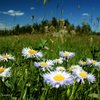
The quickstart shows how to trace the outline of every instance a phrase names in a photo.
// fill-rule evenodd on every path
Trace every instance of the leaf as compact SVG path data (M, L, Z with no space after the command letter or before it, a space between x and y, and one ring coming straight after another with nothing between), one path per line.
M25 90L22 98L24 99L22 100L25 100L27 92L27 88Z
M41 40L37 42L37 46L36 49L43 49L47 42L47 40L43 39L41 39Z
M100 67L98 67L95 69L99 72L100 71Z
M46 4L46 0L44 0L44 6Z
M94 98L100 99L100 94L92 93L93 94L89 94L88 96Z

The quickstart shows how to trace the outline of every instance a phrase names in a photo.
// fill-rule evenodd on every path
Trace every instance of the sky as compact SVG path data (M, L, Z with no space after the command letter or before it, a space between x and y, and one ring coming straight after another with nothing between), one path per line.
M67 19L69 20L69 22L75 25L81 25L82 21L84 20L89 23L90 23L91 16L93 16L93 21L95 21L98 16L99 18L100 14L100 10L99 12L100 6L100 0L47 0L46 5L43 4L43 0L0 0L0 29L8 29L14 26L15 25L19 24L21 26L29 24L32 24L32 21L31 16L34 15L34 22L40 23L43 18L46 19L50 20L53 17Z

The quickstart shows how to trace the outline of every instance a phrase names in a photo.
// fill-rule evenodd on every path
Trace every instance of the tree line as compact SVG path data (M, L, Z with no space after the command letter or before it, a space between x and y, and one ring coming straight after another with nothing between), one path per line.
M1 36L12 35L28 34L55 34L56 32L68 34L96 34L100 32L93 32L90 25L88 23L84 23L83 21L82 25L75 26L68 21L68 19L57 19L54 17L50 20L44 20L44 19L40 22L42 23L33 23L32 25L28 25L20 26L18 23L13 29L9 30L4 29L6 30L0 30L0 34Z

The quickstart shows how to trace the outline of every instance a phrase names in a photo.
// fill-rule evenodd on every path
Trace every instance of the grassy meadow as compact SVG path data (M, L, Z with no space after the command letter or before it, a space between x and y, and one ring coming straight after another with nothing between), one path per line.
M95 75L96 80L95 81L95 82L89 84L87 81L83 84L75 81L72 85L64 86L57 88L57 89L48 84L45 83L43 78L42 76L45 72L42 70L34 66L34 59L25 59L22 55L22 49L26 47L28 47L42 52L44 56L43 57L44 60L49 59L54 60L55 58L59 58L59 52L62 51L70 51L75 53L75 56L69 60L67 64L65 63L61 66L64 66L66 70L72 65L77 65L81 59L84 59L89 58L94 59L98 61L100 61L100 36L92 35L86 36L88 35L76 35L62 36L55 37L47 35L39 34L34 34L33 35L29 35L9 36L4 36L0 37L0 54L5 54L7 53L12 55L16 58L15 59L14 61L10 60L8 62L0 61L0 66L4 66L6 68L11 67L11 75L10 77L6 77L4 78L0 77L0 100L100 100L100 67L94 67L96 66L90 67L84 67L84 70Z

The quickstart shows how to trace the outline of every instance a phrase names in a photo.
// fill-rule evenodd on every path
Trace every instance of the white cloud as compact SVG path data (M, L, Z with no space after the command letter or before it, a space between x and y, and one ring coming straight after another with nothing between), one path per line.
M8 10L8 13L14 13L14 10Z
M81 15L86 16L91 16L87 13L84 13Z
M6 11L0 11L0 13L12 16L20 16L24 15L24 12L12 10L7 10L9 11L4 12Z
M30 10L34 10L36 8L32 7L31 6Z

